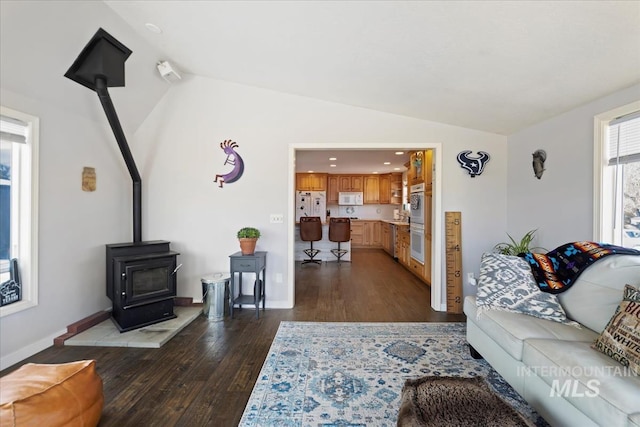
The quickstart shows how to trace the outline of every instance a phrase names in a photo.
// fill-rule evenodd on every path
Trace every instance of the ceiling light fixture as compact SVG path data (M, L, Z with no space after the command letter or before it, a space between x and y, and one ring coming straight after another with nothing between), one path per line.
M306 172L310 173L314 173L314 171L313 170L309 170Z
M405 153L402 151L398 151L394 153L397 155L402 155Z
M329 160L331 161L335 161L338 159L335 157L330 157Z
M334 164L330 164L330 167L335 167L338 165Z
M382 163L385 165L390 165L391 163L392 162L387 162L389 161Z
M161 28L156 25L152 23L146 23L145 26L149 31L154 33L157 34L161 34L162 32Z

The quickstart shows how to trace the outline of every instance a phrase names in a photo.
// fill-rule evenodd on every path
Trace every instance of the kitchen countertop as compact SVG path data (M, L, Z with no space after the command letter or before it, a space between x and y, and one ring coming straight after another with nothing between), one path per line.
M377 219L354 218L353 218L352 217L351 222L373 221L379 221L389 223L398 226L410 226L409 222L395 220ZM328 225L328 222L324 222L321 224L325 225ZM296 222L295 225L299 225L299 222Z

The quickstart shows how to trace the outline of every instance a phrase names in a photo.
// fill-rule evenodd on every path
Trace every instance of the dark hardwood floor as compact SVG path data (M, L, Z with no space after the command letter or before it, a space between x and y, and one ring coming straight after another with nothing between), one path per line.
M293 309L267 310L256 320L253 308L236 311L234 320L227 318L221 322L210 322L202 315L160 349L92 347L51 347L0 373L4 375L24 363L60 363L83 359L95 359L104 384L105 404L100 426L237 426L280 321L416 322L464 321L464 315L449 315L431 310L429 287L417 279L381 250L353 250L351 263L296 264L296 304Z

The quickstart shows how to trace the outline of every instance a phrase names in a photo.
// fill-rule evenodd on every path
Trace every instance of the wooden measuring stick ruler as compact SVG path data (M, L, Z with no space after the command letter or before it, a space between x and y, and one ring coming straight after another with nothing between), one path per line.
M458 314L463 312L462 250L461 241L461 212L445 212L446 246L446 293L447 313L454 313Z

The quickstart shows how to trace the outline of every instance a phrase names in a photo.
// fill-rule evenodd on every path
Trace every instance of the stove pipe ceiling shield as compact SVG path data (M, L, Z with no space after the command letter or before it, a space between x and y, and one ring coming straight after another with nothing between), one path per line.
M108 92L107 87L125 87L125 62L133 52L104 30L100 28L87 44L65 74L66 77L96 92L103 107L133 182L133 242L141 242L141 178L130 150L115 109Z

